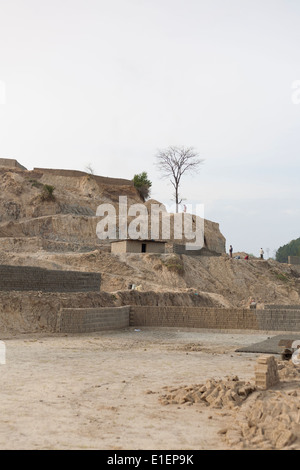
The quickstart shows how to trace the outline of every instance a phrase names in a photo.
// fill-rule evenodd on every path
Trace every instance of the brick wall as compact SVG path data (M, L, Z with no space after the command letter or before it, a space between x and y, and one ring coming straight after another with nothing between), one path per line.
M256 310L256 314L260 331L261 330L298 331L300 331L300 305L298 310L286 308L287 309L276 309Z
M64 285L63 290L59 291L57 285L54 291L45 291L41 294L33 290L20 292L14 292L11 286L5 290L0 288L0 330L2 334L7 331L12 332L16 331L26 333L41 331L47 332L84 333L100 331L109 329L133 327L163 327L190 328L226 330L244 330L300 332L300 306L291 308L281 308L253 309L223 308L196 306L191 307L179 306L145 306L137 304L151 301L151 293L126 291L129 297L121 298L124 307L114 307L115 295L106 292L90 291L90 286L81 291L68 291ZM178 304L178 298L164 300ZM0 272L0 283L3 282L4 271ZM51 271L56 274L58 280L59 271ZM163 296L158 302L164 302Z
M294 309L275 309L259 310L251 309L225 308L179 307L131 306L130 313L130 326L151 326L200 328L217 329L243 329L269 331L300 331L300 305L298 310Z
M101 274L75 271L67 271L51 270L33 267L23 266L14 266L0 265L0 291L33 291L56 292L80 292L99 291L101 282Z
M300 305L293 305L275 304L265 304L264 307L265 310L291 310L300 310Z
M102 308L67 308L61 309L59 315L58 328L59 332L76 334L81 333L86 333L100 331L125 328L129 326L129 317L130 307L106 307Z
M145 240L146 241L130 240L119 240L121 241L111 242L111 253L115 254L126 253L142 253L142 245L145 244L146 246L145 253L158 253L162 254L165 253L165 242L156 242Z
M178 327L198 328L219 329L259 329L257 318L251 309L237 309L188 307L155 307L131 306L130 313L130 326L155 326Z

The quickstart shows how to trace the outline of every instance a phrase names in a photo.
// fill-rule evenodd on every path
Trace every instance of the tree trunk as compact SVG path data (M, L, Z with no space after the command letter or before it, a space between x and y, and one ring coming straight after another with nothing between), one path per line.
M179 203L178 199L179 199L178 189L178 185L176 185L175 190L175 195L176 209L176 213L178 213L178 209Z

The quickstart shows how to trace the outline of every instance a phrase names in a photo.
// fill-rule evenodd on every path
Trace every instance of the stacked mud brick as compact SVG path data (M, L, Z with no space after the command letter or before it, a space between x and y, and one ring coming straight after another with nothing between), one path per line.
M279 382L279 379L277 363L274 356L265 355L258 358L255 369L255 383L256 387L265 390L275 385Z

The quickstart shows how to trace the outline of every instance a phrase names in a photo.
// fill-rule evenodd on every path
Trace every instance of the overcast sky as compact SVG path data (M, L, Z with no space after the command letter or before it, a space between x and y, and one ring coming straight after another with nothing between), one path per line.
M172 187L160 178L154 163L157 149L175 145L194 147L205 161L198 175L183 179L181 192L186 204L204 204L205 217L220 224L220 230L236 251L241 250L258 255L261 246L271 257L278 247L300 236L299 220L300 216L299 154L300 144L300 58L300 0L25 0L0 0L0 157L15 158L27 168L40 167L85 170L89 163L97 174L131 179L134 174L146 171L153 183L152 197L166 204L171 204Z

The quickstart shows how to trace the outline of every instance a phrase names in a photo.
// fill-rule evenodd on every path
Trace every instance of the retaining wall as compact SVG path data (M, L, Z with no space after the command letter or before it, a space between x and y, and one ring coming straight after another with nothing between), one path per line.
M38 172L45 174L51 174L56 176L71 177L81 177L89 175L99 184L113 185L122 186L134 186L133 181L125 179L117 178L106 177L95 175L91 175L88 173L82 171L74 170L53 169L43 168L34 168L33 171Z
M14 159L4 158L0 158L0 167L17 168L23 170L27 170L25 167L18 163L18 161Z
M300 332L300 306L286 306L286 308L249 309L204 307L166 306L153 306L129 305L128 299L124 299L124 306L119 307L113 306L114 299L112 294L102 292L81 291L73 292L64 290L52 292L45 292L41 294L33 291L23 292L14 292L10 289L3 293L0 288L0 333L7 331L11 332L26 333L41 331L46 332L58 332L74 334L89 333L106 330L121 329L129 327L164 327L230 330L279 331Z
M43 269L36 267L0 265L0 291L33 291L56 292L80 292L99 291L101 283L101 273L94 273L74 271L64 271Z
M61 309L59 314L58 329L59 332L78 334L79 333L86 333L106 330L119 329L129 327L129 315L130 309L129 305L124 307L115 307L93 308L67 308Z
M223 308L179 307L153 307L131 306L130 311L130 326L169 327L203 328L212 329L241 329L279 331L300 331L300 305L298 310L294 309L275 309L257 310L253 309Z
M97 250L101 252L110 253L110 243L105 240L98 240L100 243L88 243L84 244L76 242L69 242L53 240L36 236L34 237L1 237L0 234L1 251L11 251L15 253L35 252L42 250L52 252L88 252Z
M275 304L268 304L270 305L265 304L264 307L264 309L269 310L300 310L300 305L293 305Z
M189 249L187 249L185 245L177 244L173 244L173 253L180 255L199 256L221 256L221 253L218 253L214 251L207 249L209 248L203 247L195 250Z

